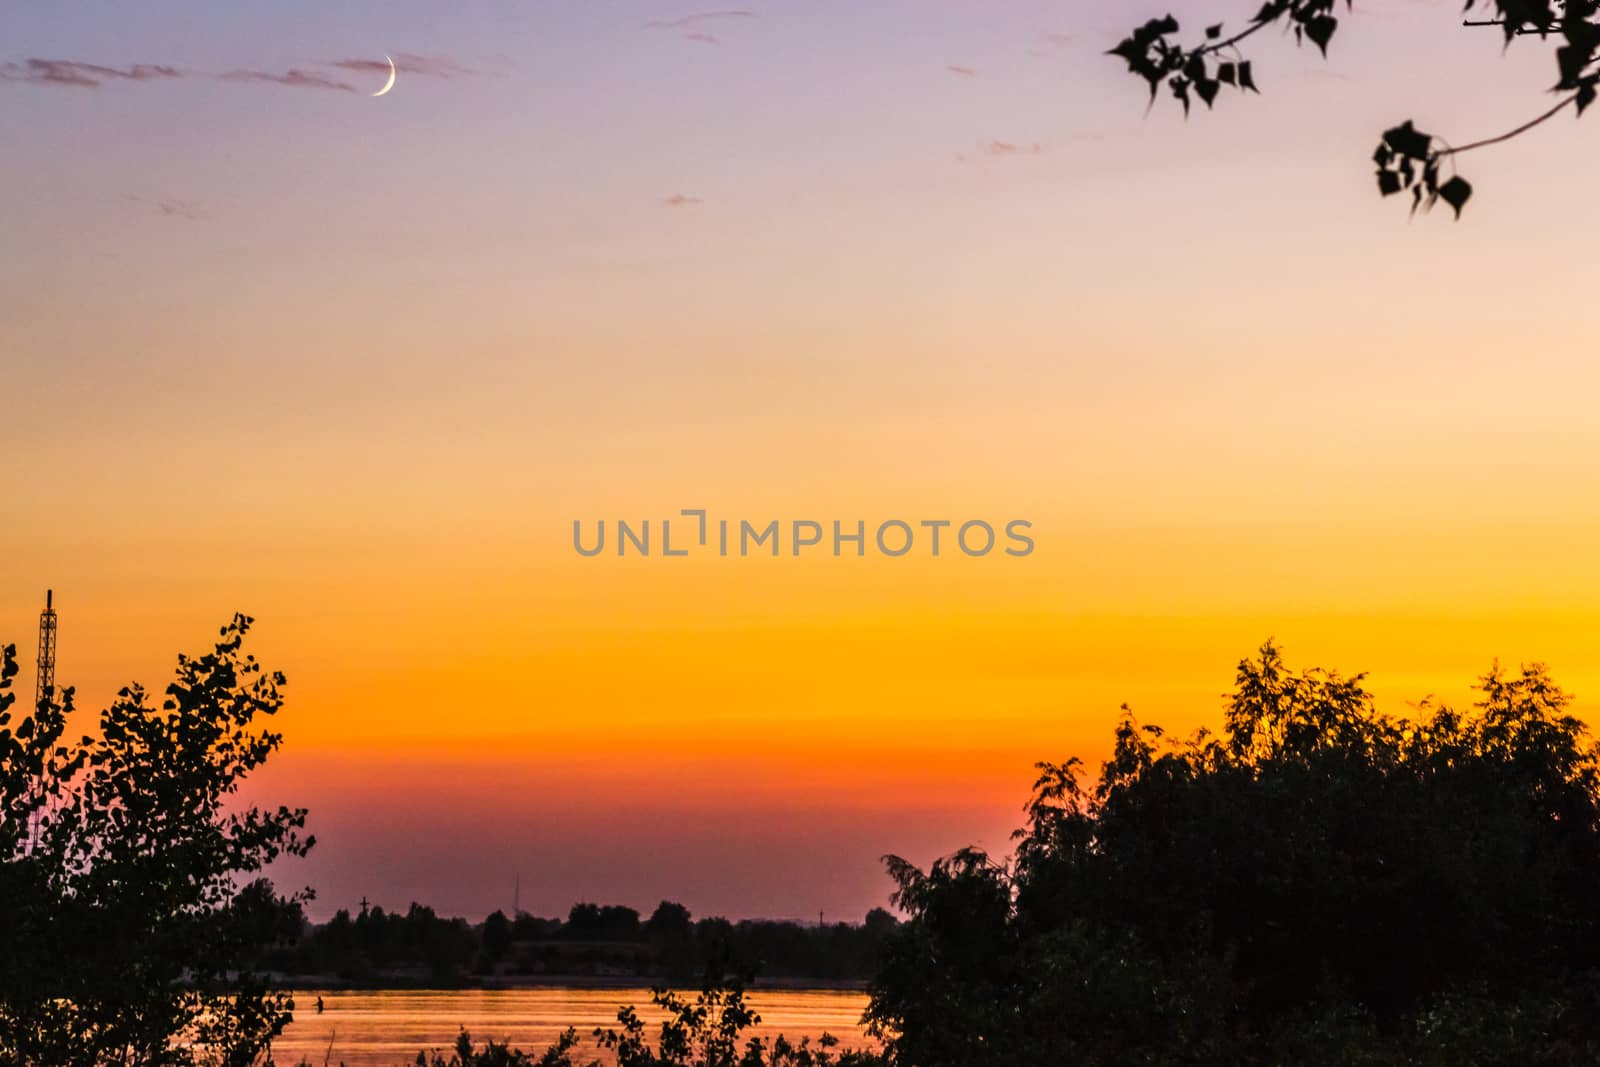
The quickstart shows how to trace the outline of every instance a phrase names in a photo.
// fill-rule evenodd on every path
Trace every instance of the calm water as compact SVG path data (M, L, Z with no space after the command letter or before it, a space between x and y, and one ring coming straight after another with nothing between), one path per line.
M449 1049L463 1026L480 1045L485 1040L508 1041L526 1051L540 1053L570 1024L587 1040L581 1050L598 1057L587 1037L595 1027L615 1026L617 1007L632 1003L651 1027L663 1017L652 1007L648 988L591 990L553 987L510 990L322 992L326 1011L315 1014L316 991L296 995L296 1018L274 1046L274 1059L282 1067L308 1061L316 1067L325 1063L350 1067L394 1067L412 1064L418 1050ZM747 993L747 1002L762 1018L762 1023L745 1034L772 1037L780 1033L793 1040L829 1032L848 1045L866 1045L859 1022L868 998L857 992L758 990Z

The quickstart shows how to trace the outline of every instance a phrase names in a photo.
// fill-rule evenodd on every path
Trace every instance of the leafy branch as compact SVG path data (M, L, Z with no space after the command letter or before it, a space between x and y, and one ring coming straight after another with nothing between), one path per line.
M1473 192L1471 184L1454 171L1456 156L1511 141L1573 107L1580 117L1600 93L1600 0L1466 0L1466 12L1493 9L1495 19L1467 24L1500 26L1507 46L1520 35L1554 40L1558 79L1551 91L1564 94L1556 104L1534 118L1506 132L1458 146L1420 130L1409 120L1384 132L1373 158L1379 190L1384 197L1410 191L1413 211L1445 201L1458 217ZM1211 109L1224 85L1245 92L1258 92L1253 65L1238 45L1269 26L1280 26L1300 44L1310 40L1324 56L1341 23L1336 14L1339 0L1268 0L1243 29L1228 36L1222 23L1206 26L1202 42L1187 47L1178 40L1182 25L1172 16L1151 20L1138 27L1108 53L1124 59L1130 71L1148 84L1152 104L1164 85L1189 115L1194 96Z

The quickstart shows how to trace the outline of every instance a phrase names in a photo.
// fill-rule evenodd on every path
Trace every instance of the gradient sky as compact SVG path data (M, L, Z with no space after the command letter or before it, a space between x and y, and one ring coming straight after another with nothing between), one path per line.
M130 678L154 683L237 609L259 617L257 652L290 676L286 750L255 787L263 800L309 804L320 848L278 878L319 887L319 916L362 898L479 916L512 900L549 915L584 897L648 907L667 896L702 914L852 917L886 899L881 853L923 860L972 842L1004 850L1037 758L1102 757L1121 702L1174 729L1215 721L1236 660L1275 635L1294 661L1363 670L1392 709L1432 692L1456 702L1490 661L1546 660L1581 700L1600 692L1591 646L1600 614L1592 240L1575 221L1600 172L1594 130L1563 121L1463 166L1479 192L1459 225L1378 200L1367 160L1382 128L1408 117L1459 142L1513 125L1543 108L1554 65L1541 48L1459 28L1456 2L1362 3L1326 61L1271 39L1255 55L1264 93L1185 123L1101 53L1158 6L1117 2L754 1L741 17L662 2L12 4L0 16L0 342L7 519L0 531L0 632L30 652L44 587L58 590L61 677L96 707ZM571 520L658 518L697 505L731 518L1030 518L1039 549L1029 559L586 560L571 551ZM402 61L391 95L368 64L387 53ZM1216 0L1194 19L1240 18L1254 5ZM31 59L177 73L121 77Z

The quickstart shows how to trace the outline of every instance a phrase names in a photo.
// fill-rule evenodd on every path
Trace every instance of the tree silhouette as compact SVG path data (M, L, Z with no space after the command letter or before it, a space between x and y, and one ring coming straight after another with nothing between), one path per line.
M647 929L652 935L667 935L686 936L692 930L691 913L683 904L662 900L645 925Z
M1413 211L1445 201L1458 216L1474 190L1454 169L1459 156L1509 141L1569 110L1580 116L1595 99L1600 78L1600 0L1466 0L1465 11L1486 16L1476 22L1499 27L1508 46L1519 37L1535 37L1552 47L1558 76L1552 89L1558 100L1513 129L1458 145L1420 130L1410 119L1384 132L1374 155L1379 192L1385 197L1409 191ZM1256 68L1242 48L1249 39L1271 26L1286 30L1298 43L1311 42L1325 55L1340 27L1338 0L1267 0L1244 27L1230 32L1224 22L1208 26L1193 44L1181 43L1181 24L1173 16L1150 20L1132 32L1110 52L1126 61L1130 71L1146 82L1153 102L1164 86L1188 114L1195 98L1211 108L1226 87L1242 92L1258 92Z
M509 952L513 937L511 920L501 911L497 910L486 918L481 934L481 940L484 955L491 966L503 960Z
M203 1060L231 1066L257 1062L289 1019L293 1002L245 970L252 953L300 927L299 905L309 894L281 898L265 880L240 883L280 855L304 855L314 841L303 834L305 810L244 808L232 799L242 781L280 746L282 736L257 725L280 709L283 678L241 651L251 619L235 615L210 653L179 657L176 675L158 706L140 685L126 686L99 716L98 736L65 738L74 691L49 696L30 714L14 721L10 684L17 671L13 645L0 654L0 901L4 901L0 959L0 1064L183 1064Z
M1025 1063L1123 1064L1600 1063L1600 918L1592 898L1600 879L1600 762L1566 696L1540 666L1484 675L1471 713L1424 703L1412 719L1380 713L1359 677L1289 669L1273 644L1239 668L1221 736L1204 730L1180 743L1125 713L1097 781L1086 782L1077 763L1042 764L1013 858L1003 862L969 849L922 869L891 857L896 902L910 917L890 941L868 1015L898 1061L929 1067Z

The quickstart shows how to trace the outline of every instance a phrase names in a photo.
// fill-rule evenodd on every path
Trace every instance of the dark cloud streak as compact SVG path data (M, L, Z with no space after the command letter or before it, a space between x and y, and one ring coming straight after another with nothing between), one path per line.
M201 221L210 217L199 205L191 201L173 197L154 199L131 193L123 195L125 200L147 206L152 212L165 218L174 218L192 221Z
M21 63L0 63L0 81L10 81L38 85L95 88L107 81L117 80L140 81L175 79L187 76L183 72L168 66L149 64L137 64L124 68L119 68L69 60L30 58Z
M446 79L477 74L478 72L447 58L404 53L392 56L396 68L399 73ZM370 73L387 75L389 68L387 59L346 58L331 62L328 66L355 73Z
M254 70L235 70L217 76L220 80L247 83L267 83L289 87L318 89L356 93L356 88L348 83L314 71L291 69L282 73Z

